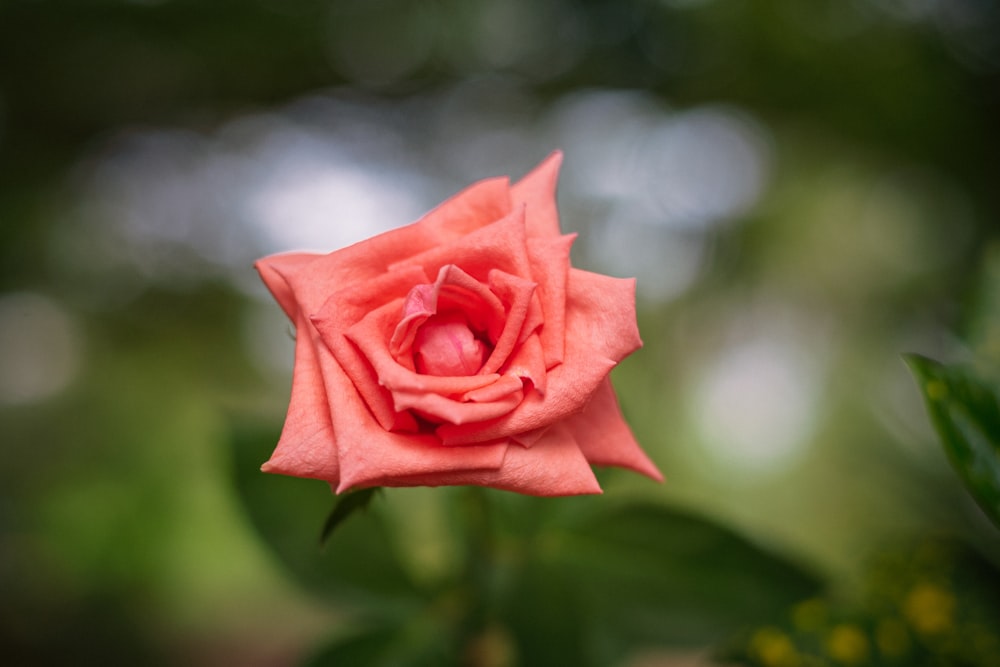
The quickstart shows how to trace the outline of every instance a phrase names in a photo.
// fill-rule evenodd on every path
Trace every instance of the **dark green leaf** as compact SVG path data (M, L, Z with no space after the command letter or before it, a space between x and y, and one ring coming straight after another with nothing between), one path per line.
M400 604L407 608L419 601L420 593L403 566L385 521L376 507L370 508L363 521L348 521L339 525L336 548L322 549L316 539L317 533L328 517L331 494L329 486L321 481L266 474L260 471L260 466L269 456L277 440L278 430L242 424L234 430L231 438L236 488L250 518L259 534L301 586L313 593L331 596L339 603L358 604L380 612L400 611Z
M995 390L968 370L956 367L949 367L927 358L909 354L905 359L918 381L931 419L953 466L968 490L994 523L1000 527L1000 407Z
M724 640L739 629L775 615L790 604L816 593L820 587L817 578L799 566L714 523L650 503L605 508L562 528L558 524L538 533L520 570L505 609L506 620L514 632L526 664L550 664L560 656L572 659L566 664L599 665L615 663L640 646L704 645Z
M338 497L333 508L323 526L320 538L320 545L325 544L335 529L345 520L355 512L366 509L377 494L381 491L381 487L372 487L348 493Z

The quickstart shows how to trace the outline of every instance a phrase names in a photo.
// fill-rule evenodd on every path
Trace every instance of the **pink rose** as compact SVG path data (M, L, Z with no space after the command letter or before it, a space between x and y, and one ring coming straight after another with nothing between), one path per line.
M291 402L277 448L263 471L327 480L337 492L369 486L480 485L546 497L601 492L590 465L627 467L660 481L660 473L639 447L623 419L608 374L619 361L641 346L635 319L634 279L616 279L570 267L569 252L574 236L560 233L554 190L562 157L557 151L514 186L505 178L486 179L468 187L414 223L326 255L293 253L270 256L256 263L262 278L297 329Z

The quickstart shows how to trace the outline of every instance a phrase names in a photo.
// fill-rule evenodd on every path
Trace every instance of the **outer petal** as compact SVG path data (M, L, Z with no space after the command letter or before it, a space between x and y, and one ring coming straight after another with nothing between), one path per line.
M512 211L509 181L508 177L494 177L477 182L446 201L425 215L416 223L425 236L435 238L438 243L447 242L464 236L483 226L505 217ZM430 245L411 249L409 254L425 249Z
M563 496L601 493L600 487L589 465L572 436L565 428L558 424L549 429L530 450L517 445L509 446L502 464L498 470L472 470L460 472L444 472L432 475L415 475L395 478L386 476L372 481L369 485L394 486L419 486L474 485L490 487L536 496Z
M451 243L467 237L471 231L502 218L510 212L508 180L503 177L478 182L445 202L415 223L389 231L326 255L316 255L311 262L284 262L281 255L264 258L263 264L273 264L285 279L299 308L308 315L317 313L329 296L349 284L371 280L388 271L390 266L429 249L446 247ZM436 274L437 266L430 274Z
M419 474L433 475L448 472L500 468L508 445L503 441L454 449L442 447L434 435L403 434L383 430L364 404L350 380L331 356L323 355L321 365L326 393L331 399L329 407L340 467L340 476L337 493L356 486L369 486L372 479L380 477L395 477Z
M310 318L327 349L331 352L350 379L381 426L386 430L415 430L415 423L411 415L394 409L389 392L381 385L375 372L362 353L344 335L358 320L363 319L371 309L379 307L386 300L399 299L408 292L413 284L418 284L426 280L426 275L417 267L409 267L404 271L387 273L363 285L353 284L331 295L318 313Z
M315 260L321 255L309 253L284 253L271 256L257 261L255 265L263 281L291 321L295 322L299 308L292 289L284 276L284 272L294 272Z
M567 347L572 342L585 341L588 348L613 359L616 363L643 346L637 325L635 305L635 278L622 279L571 268L568 281L566 335Z
M423 252L404 255L405 259L395 264L395 268L410 263L422 266L428 275L436 275L442 266L453 264L483 283L487 283L490 271L496 269L530 280L532 276L526 242L525 211L522 206L496 222L482 227L451 243L435 246Z
M308 321L301 314L298 318L294 371L290 402L283 429L278 444L269 461L261 467L264 472L292 475L302 477L322 479L335 483L339 482L339 466L327 396L320 368L320 362L313 330Z
M562 151L555 151L511 188L512 205L516 208L526 204L528 236L533 237L551 237L561 235L555 194L558 177L563 158Z
M357 485L365 486L367 481L381 475L402 476L471 470L496 470L502 463L508 444L503 441L454 449L442 447L434 435L403 434L386 431L377 421L335 358L325 350L312 323L301 314L297 321L296 361L292 397L285 427L275 453L263 469L270 472L328 480L339 492Z
M610 379L606 379L600 386L584 410L568 418L564 423L579 445L582 452L589 462L596 465L624 467L648 476L657 481L663 481L663 476L637 443L622 415Z

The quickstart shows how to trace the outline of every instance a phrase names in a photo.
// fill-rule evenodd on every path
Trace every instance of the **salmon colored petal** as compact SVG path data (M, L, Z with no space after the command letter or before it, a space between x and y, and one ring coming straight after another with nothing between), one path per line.
M455 424L476 423L492 419L512 411L523 399L523 392L519 381L516 387L502 395L493 397L488 402L480 402L453 400L437 394L429 393L411 393L399 391L392 392L397 409L411 409L430 420Z
M464 238L469 231L494 222L510 213L508 180L504 177L484 180L472 185L440 205L415 223L395 229L325 255L315 255L315 261L293 266L280 265L275 267L287 281L301 310L310 315L317 313L331 294L352 283L364 283L388 271L398 260L430 249L446 247L451 243ZM265 258L266 263L275 258Z
M545 370L536 336L530 339L520 348L525 351L517 358L519 365L502 377L495 373L446 376L423 374L400 364L387 348L384 341L390 337L395 322L402 308L401 298L369 313L346 331L346 337L363 355L374 371L378 384L388 390L391 396L393 412L413 410L430 420L455 424L477 423L492 420L511 411L523 402L522 384L518 376L523 376L543 386ZM329 333L324 328L325 321L317 319L316 323L325 340Z
M642 347L635 310L635 278L622 279L571 268L568 281L567 304L566 341L586 341L587 347L595 354L607 357L618 362Z
M583 408L613 367L641 345L636 322L633 279L618 279L571 268L567 291L565 357L563 363L549 370L546 377L547 387L545 394L530 392L515 410L501 418L481 424L441 425L436 432L448 445L464 444L515 436L519 433L540 428L565 418Z
M376 372L363 354L345 335L348 329L359 319L363 318L372 308L376 308L386 299L398 299L409 290L412 285L426 280L426 274L418 267L408 267L402 270L382 275L372 281L361 285L353 284L333 294L311 320L326 347L344 370L383 429L411 431L416 429L416 423L412 416L394 409L389 391L380 383Z
M546 394L548 383L548 374L545 363L544 353L538 336L534 335L529 338L516 349L515 353L504 366L503 371L505 375L512 376L531 383L535 391L541 394Z
M369 313L346 331L346 335L361 351L375 370L380 384L389 390L417 393L433 393L448 396L458 396L487 385L499 379L499 374L486 374L467 376L439 376L419 374L413 368L405 367L391 355L385 342L390 338L402 306L402 298L390 303Z
M321 372L321 363L311 326L301 315L298 319L293 380L290 402L282 432L276 448L268 462L261 467L264 472L327 480L333 483L339 483L339 468L329 404Z
M440 376L460 376L477 374L482 367L488 353L487 345L478 338L463 314L454 312L431 317L419 328L413 344L413 357L416 369L420 374Z
M532 447L535 443L541 439L550 427L549 426L545 426L532 430L517 434L510 439L523 447L528 448Z
M570 266L570 250L576 234L544 238L528 238L528 251L534 277L539 286L537 291L543 313L544 324L541 329L541 341L545 354L546 367L551 368L563 360L565 332L565 314L566 288Z
M582 409L600 383L616 364L606 359L590 358L573 373L561 372L566 364L558 366L547 374L548 388L544 395L536 391L527 392L523 401L511 412L495 420L474 424L442 424L434 431L446 446L465 445L507 437L516 439L518 434L549 426Z
M509 395L520 392L524 387L521 377L513 373L507 373L494 382L483 387L472 390L463 395L459 400L483 403L501 400L506 400Z
M509 445L503 442L455 448L443 447L431 437L406 436L394 433L380 433L368 432L364 423L345 423L339 448L341 467L341 479L335 490L338 494L351 489L388 484L383 480L400 479L412 476L424 476L432 479L451 474L468 474L472 471L494 471L500 468Z
M338 493L356 486L366 486L369 480L383 475L396 476L415 474L433 474L445 471L496 469L501 465L507 445L503 442L457 448L446 448L432 435L404 434L383 430L358 395L351 381L332 357L325 355L321 359L324 386L330 402L327 408L332 423L339 466Z
M414 285L407 294L402 307L401 317L392 334L389 344L390 355L410 367L402 358L410 356L419 329L427 319L443 310L460 310L472 326L487 334L493 343L500 337L507 319L504 304L486 285L469 275L453 264L440 267L435 283ZM423 268L402 265L397 272L418 268L422 274Z
M292 289L284 276L284 272L293 272L319 257L320 255L308 253L285 253L267 257L256 262L255 266L267 288L275 298L291 321L295 321L299 308Z
M485 225L505 217L512 211L509 180L507 177L496 177L479 181L447 200L424 216L416 223L423 232L436 239L436 243L446 243L465 236ZM419 246L406 249L405 253L398 254L397 257L409 256L429 246Z
M495 372L505 366L516 344L524 341L534 330L541 326L542 320L541 308L536 298L532 299L536 284L499 270L494 270L489 272L489 283L491 291L499 297L506 307L505 321L499 337L495 341L493 350L483 366L482 372L487 373Z
M436 275L440 268L453 263L477 280L486 283L490 271L496 269L531 280L532 276L526 243L525 210L521 207L493 223L479 228L463 237L446 244L435 246L422 252L411 251L399 256L407 258L394 264L393 268L408 264L421 265L429 275Z
M526 206L526 223L529 237L553 237L561 234L556 199L556 187L563 156L562 151L555 151L529 173L511 187L511 196L513 207Z
M657 481L663 481L663 476L654 464L639 446L623 417L610 378L602 383L584 410L568 418L564 423L573 436L587 460L593 465L624 467L645 475Z
M501 466L495 470L472 470L457 472L444 472L432 475L413 475L402 477L385 476L368 484L372 486L421 486L472 485L490 487L530 495L551 497L601 493L601 489L590 467L573 438L562 426L556 425L547 431L544 436L529 450L516 445L509 446Z

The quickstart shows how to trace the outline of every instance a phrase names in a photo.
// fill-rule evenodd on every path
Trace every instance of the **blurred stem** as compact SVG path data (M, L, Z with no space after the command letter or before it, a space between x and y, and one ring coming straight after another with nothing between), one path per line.
M493 608L497 541L490 500L486 488L469 486L462 489L459 509L465 529L465 558L464 569L459 584L468 600L467 614L463 622L462 633L464 647L463 664L473 667L486 667L498 664L487 640L493 633Z
M463 575L463 584L475 597L475 607L483 609L484 614L491 587L496 544L489 500L486 490L481 487L470 486L464 488L461 500L461 510L466 528L466 548L465 571Z

